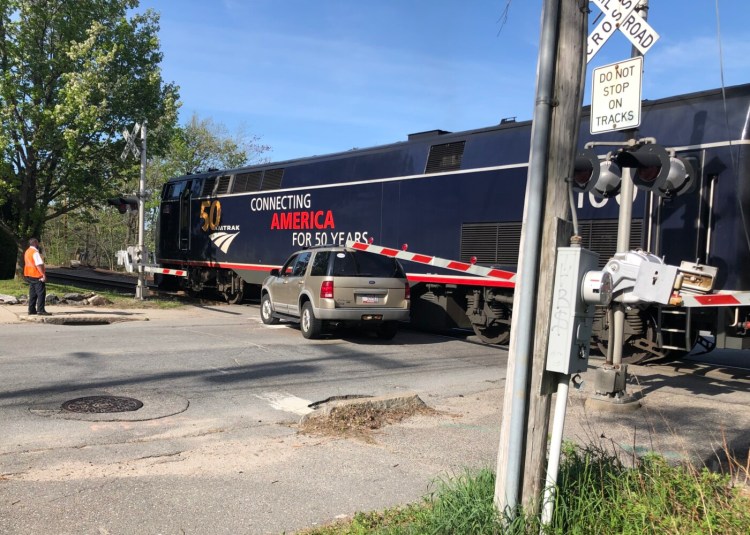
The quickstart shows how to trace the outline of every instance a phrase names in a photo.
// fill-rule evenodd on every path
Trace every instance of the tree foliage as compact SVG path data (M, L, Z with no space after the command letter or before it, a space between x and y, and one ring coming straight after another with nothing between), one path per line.
M124 147L123 130L132 128L133 123L147 121L149 126L149 151L155 154L164 149L171 138L176 118L178 91L176 85L162 81L160 66L162 56L158 39L158 16L150 10L139 15L132 12L138 5L138 0L0 0L0 231L12 240L21 251L28 237L41 235L47 222L68 213L95 206L120 189L126 179L138 174L136 161L119 159Z
M225 126L210 119L193 114L190 120L183 125L175 128L164 155L149 156L146 177L145 245L149 251L155 251L155 230L162 186L170 177L206 171L210 168L228 169L266 161L263 155L270 148L260 143L260 137L247 133L242 127L234 134L230 134ZM63 264L75 259L84 264L112 269L116 251L137 243L137 212L118 213L114 208L98 209L90 207L83 207L50 223L46 235L46 254L52 264ZM134 169L118 194L135 195L139 187L139 169Z
M149 250L154 251L156 217L159 205L162 186L172 177L203 172L213 169L228 169L266 162L265 153L270 150L269 146L262 144L259 136L249 133L244 127L240 127L234 134L230 134L226 126L209 118L201 118L195 112L185 124L175 129L165 154L149 159L146 182L148 200L146 204L146 218L147 222L146 239ZM131 193L135 193L138 187L135 182Z
M242 128L232 136L223 124L217 123L209 118L201 119L195 112L189 121L181 128L177 130L170 143L169 151L164 160L165 170L170 177L201 172L210 169L228 169L263 162L263 153L269 150L268 146L260 144L259 136L247 134Z

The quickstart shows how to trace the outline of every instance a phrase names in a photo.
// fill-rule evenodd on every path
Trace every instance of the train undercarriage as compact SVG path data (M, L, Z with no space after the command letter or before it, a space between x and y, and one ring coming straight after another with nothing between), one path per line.
M188 276L184 278L165 276L159 278L158 287L164 290L185 290L189 295L197 296L205 292L211 292L218 295L230 304L237 304L243 301L248 292L248 286L241 277L232 270L219 268L191 267L188 270Z
M626 310L624 327L622 361L629 364L678 360L691 351L708 352L716 348L750 349L750 308L693 308L662 306L652 306L642 309L633 307ZM483 343L504 345L509 342L512 316L513 294L511 289L487 287L465 287L439 284L417 284L412 291L412 323L422 328L471 328ZM610 334L611 316L604 307L597 307L594 319L591 351L606 357Z
M632 364L659 361L679 360L693 349L708 352L715 348L750 349L750 307L726 308L689 308L665 306L651 306L644 308L630 307L626 309L623 337L622 362ZM512 318L513 290L505 288L423 283L418 283L412 286L412 325L427 330L471 329L482 342L489 344L509 344ZM191 267L187 278L163 277L160 289L183 289L193 296L207 291L219 295L230 304L237 304L247 297L252 297L254 285L247 283L231 269ZM605 307L598 307L594 317L591 351L606 357L610 336L612 316Z

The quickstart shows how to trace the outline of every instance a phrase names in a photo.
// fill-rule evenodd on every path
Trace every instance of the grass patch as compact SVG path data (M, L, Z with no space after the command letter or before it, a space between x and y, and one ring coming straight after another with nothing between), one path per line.
M581 449L567 444L560 475L560 486L551 533L588 534L606 533L709 534L750 534L750 500L742 488L733 485L729 474L719 474L687 464L672 465L660 455L651 453L637 460L634 467L626 468L617 456L598 448Z
M46 283L47 294L54 294L61 298L67 293L96 294L107 298L112 303L104 307L117 308L141 309L148 308L173 309L191 303L195 303L194 299L171 296L151 296L142 301L134 299L134 294L121 293L103 290L94 291L90 289L83 288L68 284ZM0 281L0 294L10 295L19 298L28 295L28 285L24 280L4 279Z
M599 535L603 533L639 534L750 534L750 495L745 487L733 486L730 475L716 474L704 468L682 465L671 465L661 456L650 454L637 461L634 467L627 467L616 457L599 448L582 448L566 445L560 469L560 485L551 525L541 527L539 517L519 515L512 520L499 514L493 504L495 477L491 470L480 470L437 482L435 491L418 503L381 512L357 513L351 520L301 532L305 535L414 535L495 534Z
M301 535L354 535L375 534L379 535L468 534L498 533L501 526L498 514L493 504L494 485L495 477L489 469L470 472L451 478L436 480L435 490L421 502L380 512L357 513L351 520L301 532Z

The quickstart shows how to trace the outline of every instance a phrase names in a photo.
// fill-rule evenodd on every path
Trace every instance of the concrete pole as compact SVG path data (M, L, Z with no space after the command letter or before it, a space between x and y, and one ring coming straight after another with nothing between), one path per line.
M141 138L142 142L139 190L138 199L138 251L140 251L141 261L138 266L138 281L136 289L136 299L143 300L147 294L144 265L147 260L145 253L145 195L146 164L147 136L147 126L145 120L141 127Z

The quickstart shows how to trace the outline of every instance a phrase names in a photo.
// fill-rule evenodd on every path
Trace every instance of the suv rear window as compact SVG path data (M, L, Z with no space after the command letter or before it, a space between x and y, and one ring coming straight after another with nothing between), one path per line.
M405 278L404 272L401 266L395 259L380 255L361 251L341 251L335 253L331 275L335 276L352 277Z

